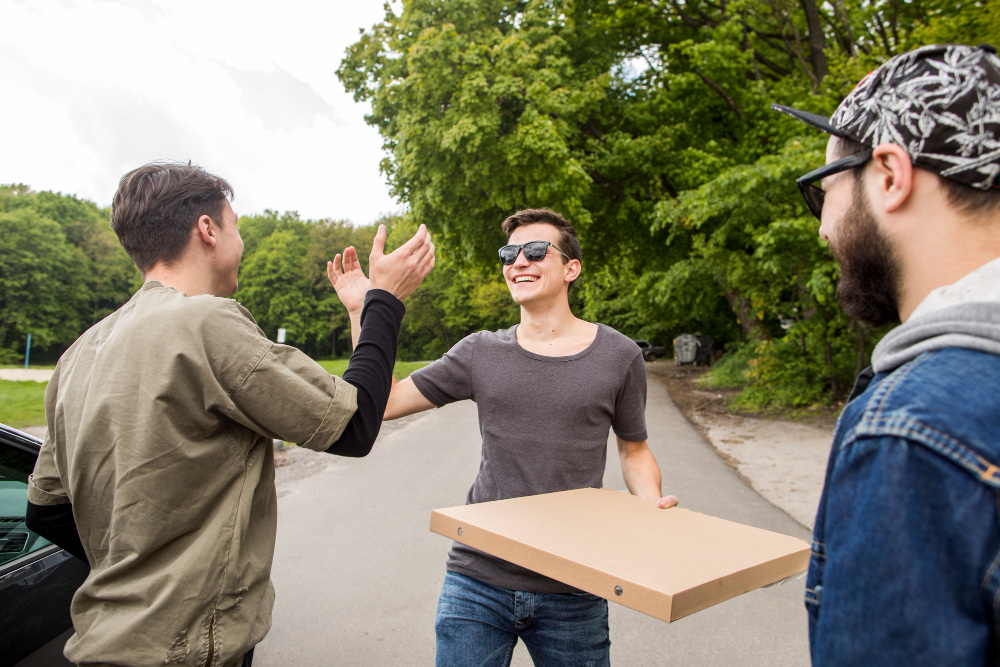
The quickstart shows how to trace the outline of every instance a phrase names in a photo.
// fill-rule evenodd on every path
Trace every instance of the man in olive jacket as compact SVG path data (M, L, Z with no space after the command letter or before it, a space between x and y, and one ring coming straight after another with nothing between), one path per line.
M313 450L362 457L371 450L387 402L404 299L433 267L433 244L423 228L398 251L384 256L385 228L380 226L371 254L371 280L357 349L343 378L331 376L297 349L269 341L245 308L225 296L235 292L243 248L227 182L195 166L153 163L124 175L113 203L112 226L146 282L125 305L83 334L60 359L45 394L48 431L29 485L28 527L90 563L91 573L71 601L75 632L66 645L66 657L80 665L248 665L254 648L270 628L274 593L270 579L277 520L272 439L281 438Z

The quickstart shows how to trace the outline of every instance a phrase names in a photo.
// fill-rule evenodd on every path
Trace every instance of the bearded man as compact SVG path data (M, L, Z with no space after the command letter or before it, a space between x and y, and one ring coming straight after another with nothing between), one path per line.
M871 368L862 373L838 422L815 527L806 591L813 665L996 665L1000 622L1000 255L1000 62L991 46L928 46L893 58L862 81L829 118L777 105L772 107L830 133L826 165L797 181L842 271L837 295L848 314L871 324L901 321L874 349Z

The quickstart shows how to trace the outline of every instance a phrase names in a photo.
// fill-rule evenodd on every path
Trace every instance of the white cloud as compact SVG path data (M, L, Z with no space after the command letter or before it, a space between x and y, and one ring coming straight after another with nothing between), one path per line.
M0 0L0 20L6 28L0 47L0 71L5 71L4 102L0 107L0 126L5 128L4 148L0 154L0 182L25 182L37 190L50 189L71 193L108 205L122 173L147 162L163 159L190 160L230 180L237 192L234 208L241 214L270 209L297 210L305 217L336 217L367 224L381 213L397 209L377 168L383 156L379 134L362 121L368 107L355 103L334 75L346 48L358 38L359 28L368 27L383 17L382 0L319 2L288 0L284 3L201 0L140 1L116 0Z

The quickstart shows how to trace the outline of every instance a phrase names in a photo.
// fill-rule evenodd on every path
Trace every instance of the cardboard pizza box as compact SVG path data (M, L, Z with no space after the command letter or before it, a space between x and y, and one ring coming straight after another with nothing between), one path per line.
M681 508L660 509L656 502L616 491L600 489L583 489L433 510L430 530L567 584L667 622L674 621L757 588L775 583L807 569L811 547L803 540Z

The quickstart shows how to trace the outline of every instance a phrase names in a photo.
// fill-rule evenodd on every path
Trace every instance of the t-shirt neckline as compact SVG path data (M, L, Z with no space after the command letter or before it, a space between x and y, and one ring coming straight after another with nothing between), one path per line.
M515 325L510 329L511 335L511 340L516 350L525 356L537 360L551 362L559 362L572 361L583 357L589 354L596 348L604 334L604 325L597 323L598 330L593 341L585 348L579 352L566 356L549 356L536 353L530 351L521 346L516 337L516 330L519 324Z

